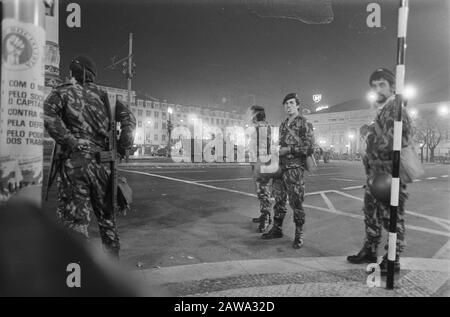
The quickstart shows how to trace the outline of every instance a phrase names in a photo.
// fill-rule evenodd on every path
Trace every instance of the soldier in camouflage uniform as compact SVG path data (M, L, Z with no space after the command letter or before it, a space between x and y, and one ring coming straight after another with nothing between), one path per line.
M267 230L271 223L271 218L270 211L271 207L270 196L270 187L271 177L266 176L258 171L254 171L261 166L257 164L252 164L253 178L254 178L257 196L260 203L260 216L252 219L253 222L260 223L257 230L261 233ZM255 132L252 136L251 142L256 146L250 146L250 149L256 149L257 151L256 155L258 161L260 153L266 153L270 156L270 132L271 134L270 126L266 120L265 112L263 107L255 105L250 108L251 118L251 122L255 128ZM267 135L267 139L266 144L258 144L264 135ZM263 148L263 147L265 147L265 152Z
M366 152L363 158L367 179L367 184L365 188L364 205L363 210L365 218L365 227L366 237L362 250L356 255L350 256L346 259L352 263L377 263L377 248L381 240L382 227L389 231L390 204L378 200L372 195L369 185L371 180L379 173L385 173L392 174L393 158L393 139L395 115L394 93L395 89L395 76L391 71L382 68L375 71L371 76L369 80L370 85L377 96L376 102L377 112L374 122L364 128L366 135ZM401 180L400 185L397 227L397 239L395 269L398 273L400 269L399 256L406 246L405 237L404 205L408 196L405 183ZM411 121L406 110L402 108L402 147L407 147L411 137ZM381 273L385 274L387 270L387 254L380 264Z
M303 246L303 228L305 221L305 215L302 204L304 200L305 186L303 175L305 167L306 157L313 153L314 139L312 124L308 123L304 117L300 114L300 101L296 93L291 93L284 98L283 103L287 117L282 123L279 129L280 161L280 165L282 169L282 174L280 178L274 178L272 195L275 197L274 216L274 223L270 231L262 235L263 239L282 238L282 224L287 210L285 205L289 197L289 205L293 210L295 227L295 235L293 246L296 250Z
M111 203L111 193L107 192L111 179L110 164L97 161L96 153L108 150L108 135L110 127L110 110L107 101L107 93L99 89L93 81L96 75L96 67L92 60L85 56L79 56L72 61L70 65L71 75L75 81L55 88L49 95L44 104L45 126L49 134L61 147L58 179L58 205L57 212L58 220L66 227L88 238L88 226L93 212L97 219L102 241L106 251L114 257L118 257L120 247L114 212ZM121 103L117 101L115 114L117 122L121 122L121 131L120 138L117 143L117 152L123 156L126 150L132 146L134 140L135 118L131 111Z

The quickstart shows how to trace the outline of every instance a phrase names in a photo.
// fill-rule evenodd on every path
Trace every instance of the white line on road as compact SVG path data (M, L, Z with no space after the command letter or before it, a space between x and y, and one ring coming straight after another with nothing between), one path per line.
M330 178L330 180L338 180L343 181L354 182L359 180L348 179L336 178L335 178Z
M444 178L448 178L448 175L443 175L440 177Z
M442 246L435 254L433 257L433 258L442 259L450 259L450 240Z
M409 214L418 217L423 218L438 224L442 226L447 229L448 229L447 225L445 223L450 224L450 220L445 219L443 218L425 215L410 211L405 211L406 214ZM364 201L362 198L354 196L349 194L334 190L330 190L335 193L346 197L355 199L360 201Z
M364 220L363 216L345 212L340 211L336 210L332 210L320 207L313 206L305 204L303 206L308 208L315 209L323 211L340 215L356 219ZM417 226L409 225L405 225L406 228L417 231L443 236L450 237L450 233L448 232L441 231Z
M437 179L437 177L429 177L425 179L432 180Z
M119 169L120 171L137 174L149 176L168 180L194 185L211 189L226 191L228 192L240 194L252 197L256 197L256 195L240 191L224 188L209 185L186 180L178 179L166 176L155 174L136 171L127 170Z
M414 179L416 180L413 180L413 182L420 182L422 180L418 179Z
M208 171L199 170L201 171L188 171L182 170L179 170L175 171L156 171L157 173L164 174L173 174L190 173L205 173Z
M224 188L209 185L170 177L161 175L135 171L119 169L120 171L143 175L164 179L198 186L207 188L212 189L234 193L251 197L256 197L256 195L250 193ZM350 213L339 211L335 209L333 210L304 204L305 207L315 209L348 217L358 219L364 219L364 216L357 215ZM450 233L416 226L406 225L406 229L407 228L414 230L428 233L438 235L442 235L450 238ZM333 190L323 191L309 193L305 194L305 196L332 192L348 197L362 201L362 199L358 197L347 194L339 191ZM435 217L421 215L417 214L424 218L435 218L441 221L445 221L447 220Z
M323 174L304 174L307 175L309 177L314 177L325 176L334 175L338 175L342 173L325 173Z
M238 181L244 181L253 180L253 178L236 178L234 179L222 179L208 180L204 180L194 181L195 183L199 183L216 182L221 182Z
M322 193L320 194L323 199L328 207L330 211L336 212L336 210L333 204L332 203L326 195L325 193Z
M363 188L363 185L358 185L360 186L354 186L342 188L340 189L345 190L359 189Z

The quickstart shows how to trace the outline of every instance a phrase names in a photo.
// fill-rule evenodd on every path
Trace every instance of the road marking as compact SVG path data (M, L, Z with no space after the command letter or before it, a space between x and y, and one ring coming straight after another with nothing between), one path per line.
M218 187L210 185L199 183L193 181L183 180L161 175L143 172L128 170L118 169L118 170L131 173L149 176L168 180L194 185L211 189L220 190L228 192L240 194L252 197L256 197L256 195L245 192L230 189L226 188Z
M222 179L208 180L204 180L194 181L195 183L199 183L216 182L221 182L238 181L244 181L253 180L253 178L236 178L234 179Z
M205 173L208 171L188 171L182 170L178 171L178 170L176 171L156 171L157 173L164 174L171 174L192 173Z
M416 180L413 180L413 182L420 182L422 180L418 179L414 179Z
M442 259L450 259L450 240L442 246L435 254L433 257L433 258Z
M444 178L448 178L448 175L443 175L440 177Z
M450 220L443 218L431 216L426 215L406 210L405 213L408 214L418 217L423 218L440 225L446 229L450 232L450 227L446 224L450 224ZM358 197L345 193L334 190L331 191L335 193L346 197L355 199L360 201L364 201L362 198Z
M320 193L321 196L330 210L334 212L336 212L336 210L334 206L327 196L326 195L325 193Z
M437 177L430 177L428 178L425 179L432 180L437 179Z
M356 219L363 220L364 220L364 216L354 214L340 211L338 210L332 210L321 207L311 206L313 205L304 204L303 206L308 208L315 209L344 216ZM450 238L450 234L447 230L447 232L416 226L410 225L405 225L405 227L411 230L412 230L433 234L438 235L445 236Z
M342 173L326 173L322 174L304 174L310 177L328 176L331 175L339 175Z
M256 194L253 194L245 192L226 188L218 187L200 183L170 177L161 175L130 170L117 169L120 171L137 174L169 180L184 183L217 190L222 191L234 193L251 197L257 197ZM351 213L339 211L335 209L334 210L310 205L304 204L305 207L315 209L348 217L358 219L364 219L364 216L356 215ZM426 228L417 226L406 225L405 227L409 229L428 233L438 235L442 235L450 238L450 233ZM333 190L329 190L327 191L323 191L308 193L304 195L306 196L332 192L348 197L362 201L362 199L358 197L347 194L339 191ZM420 216L424 217L423 215Z
M344 190L359 189L363 188L364 185L360 185L358 186L354 186L342 188L340 189Z
M339 178L338 178L330 178L330 180L337 180L344 181L355 182L360 180L345 179Z

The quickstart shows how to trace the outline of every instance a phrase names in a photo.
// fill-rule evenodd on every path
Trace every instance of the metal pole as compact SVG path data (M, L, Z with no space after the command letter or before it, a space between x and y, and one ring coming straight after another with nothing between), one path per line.
M131 91L132 87L132 48L133 35L131 32L129 35L129 49L128 62L127 81L128 99L129 107L131 107L132 101L132 95ZM128 164L129 160L129 150L126 150L126 158L125 160Z
M42 143L44 130L43 121L43 106L44 92L42 88L45 82L44 75L44 61L46 37L45 24L45 7L43 0L18 1L14 0L3 0L2 5L2 53L4 57L1 62L0 144L0 201L7 201L14 194L21 198L28 199L40 206L43 175L43 158Z
M392 181L391 190L390 213L389 238L388 249L387 278L386 289L394 289L394 268L396 256L397 228L397 219L399 200L400 180L399 176L400 168L400 157L402 142L402 109L405 104L403 96L405 77L405 62L406 40L408 12L408 0L401 0L398 17L398 31L397 54L396 79L395 110L396 117L394 123L393 148L393 160Z
M171 112L169 112L168 129L168 158L171 158L171 137L172 125L171 121L172 117L171 116Z
M131 107L132 98L131 94L131 90L132 70L132 49L133 33L130 33L129 36L129 49L128 66L127 83L128 97L128 101L130 104Z

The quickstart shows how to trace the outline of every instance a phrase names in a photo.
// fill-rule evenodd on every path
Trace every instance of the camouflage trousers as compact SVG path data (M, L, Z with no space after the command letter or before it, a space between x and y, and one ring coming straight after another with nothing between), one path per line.
M106 193L110 180L110 166L104 163L99 165L96 160L77 157L64 160L61 165L60 172L57 179L58 187L58 204L57 213L58 221L68 228L89 238L88 231L88 226L91 220L91 214L94 213L97 219L102 242L107 251L117 254L120 248L119 239L114 212L112 210L110 202L110 193Z
M305 186L303 175L303 168L295 168L284 170L281 177L273 180L272 193L275 199L274 212L274 223L281 226L287 211L286 204L288 197L289 199L289 204L292 209L294 214L293 217L294 222L298 227L302 228L305 222L305 213L302 205L304 200Z
M367 185L365 186L364 205L363 210L364 214L365 230L366 236L364 246L371 249L376 252L377 248L381 241L382 231L382 226L389 232L390 212L390 205L379 201L373 197ZM408 195L406 191L406 185L400 184L399 203L397 217L397 231L396 252L398 256L404 249L406 245L405 236L405 221L404 217L405 211L404 205ZM385 250L388 250L388 244L385 245Z
M270 219L270 211L271 207L270 196L270 184L271 178L267 177L254 177L255 184L257 197L259 201L260 205L260 216L264 218L266 220Z

